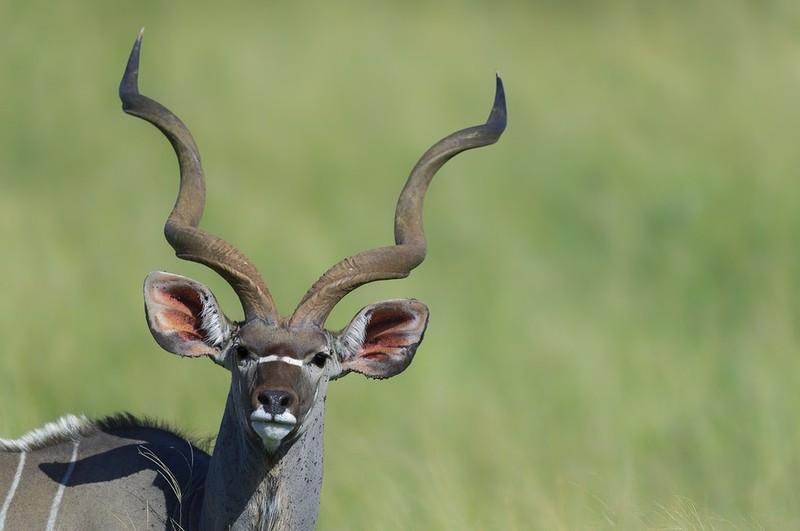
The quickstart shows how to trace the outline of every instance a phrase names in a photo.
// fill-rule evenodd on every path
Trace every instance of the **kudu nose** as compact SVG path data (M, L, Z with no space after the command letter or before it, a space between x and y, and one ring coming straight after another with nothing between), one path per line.
M293 401L292 397L287 391L273 390L268 390L262 391L258 394L258 401L264 407L265 412L276 415L284 412L287 408L291 406Z

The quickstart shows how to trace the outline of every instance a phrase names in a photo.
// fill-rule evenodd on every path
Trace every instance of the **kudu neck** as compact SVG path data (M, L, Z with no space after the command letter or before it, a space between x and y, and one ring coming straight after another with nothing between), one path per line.
M229 395L206 479L199 528L205 530L231 529L236 530L314 530L319 507L322 478L324 400L320 400L309 413L305 421L305 430L290 446L271 455L265 451L262 443L243 430L241 421L235 417L242 414L234 399Z

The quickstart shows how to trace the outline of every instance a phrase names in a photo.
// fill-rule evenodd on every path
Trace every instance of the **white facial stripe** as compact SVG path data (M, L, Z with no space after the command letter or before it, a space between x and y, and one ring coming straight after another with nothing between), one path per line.
M258 360L258 364L278 361L301 367L304 365L304 361L285 356L269 355L271 356L261 357Z

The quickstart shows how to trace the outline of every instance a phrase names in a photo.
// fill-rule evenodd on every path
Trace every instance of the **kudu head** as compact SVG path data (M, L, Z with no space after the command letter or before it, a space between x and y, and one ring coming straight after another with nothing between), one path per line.
M328 381L354 371L371 378L385 379L402 372L411 362L427 326L428 308L415 299L386 300L364 307L343 330L336 332L323 328L332 309L347 293L368 282L405 277L424 260L426 245L422 222L423 197L432 178L445 162L460 152L496 142L506 126L506 111L503 87L499 76L493 109L486 124L461 130L439 141L425 153L413 169L397 203L395 219L395 245L361 252L334 265L314 283L289 317L280 316L262 276L245 255L229 243L197 227L204 209L205 183L198 150L188 129L174 113L138 92L138 73L141 32L133 47L119 88L124 111L152 123L167 137L176 152L180 169L180 185L177 201L165 225L165 237L180 258L206 265L224 278L236 292L245 313L242 322L231 322L222 312L213 294L202 284L189 278L162 272L151 273L145 281L144 294L147 319L152 334L161 347L174 354L190 357L208 357L233 373L231 395L237 402L237 420L242 430L272 452L296 439L303 432L303 421L315 405L324 398Z

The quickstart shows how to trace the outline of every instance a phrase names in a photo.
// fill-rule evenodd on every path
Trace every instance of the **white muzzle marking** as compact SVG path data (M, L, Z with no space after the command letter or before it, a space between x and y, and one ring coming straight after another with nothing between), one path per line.
M285 356L270 355L268 356L258 358L258 364L266 363L271 362L282 362L301 367L304 365L304 361Z
M296 417L287 411L274 415L266 412L262 409L258 409L251 414L250 419L252 428L261 438L264 444L267 449L275 449L280 443L291 431L297 423Z

